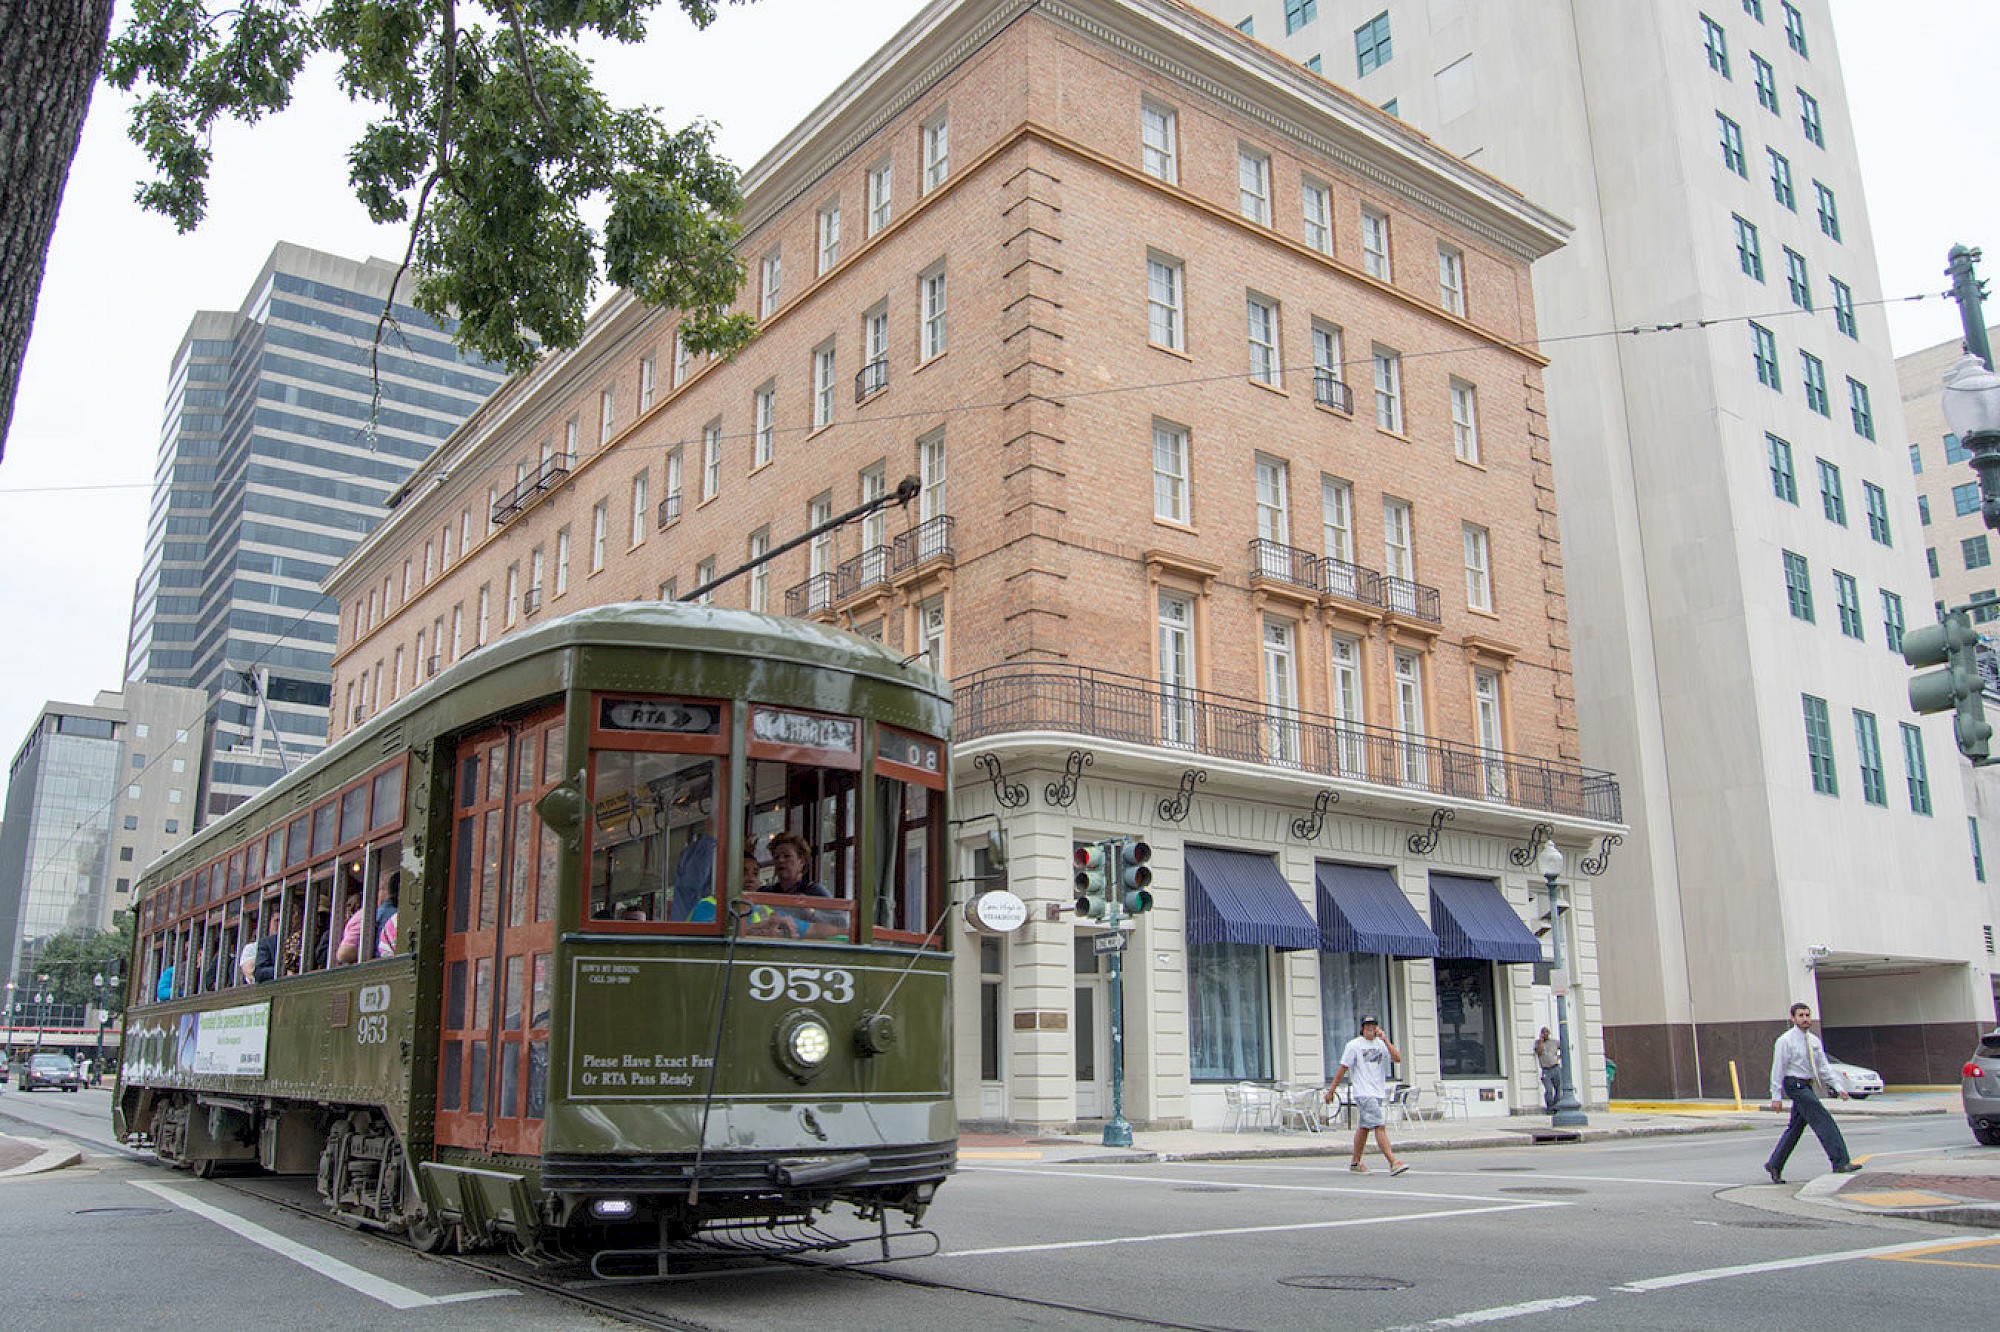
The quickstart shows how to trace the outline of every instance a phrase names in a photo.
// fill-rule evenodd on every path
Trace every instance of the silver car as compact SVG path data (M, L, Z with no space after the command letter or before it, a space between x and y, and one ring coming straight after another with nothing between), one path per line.
M1853 1099L1864 1100L1871 1095L1881 1093L1884 1089L1884 1082L1875 1070L1847 1063L1828 1054L1828 1062L1839 1084ZM1836 1096L1839 1089L1834 1089Z
M1989 1146L2000 1146L2000 1029L1981 1037L1978 1047L1962 1068L1962 1098L1967 1119L1978 1143Z

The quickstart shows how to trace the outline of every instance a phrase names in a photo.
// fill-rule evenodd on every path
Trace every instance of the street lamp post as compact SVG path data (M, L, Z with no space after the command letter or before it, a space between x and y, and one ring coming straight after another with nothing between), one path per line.
M1982 520L1987 528L2000 529L2000 376L1994 373L1974 354L1963 355L1945 374L1942 407L1948 426L1959 438L1980 484Z
M105 995L106 977L104 973L98 971L93 978L93 984L98 1004L99 1012L95 1057L91 1071L91 1086L96 1086L103 1067L103 1055L104 1035L108 1017L108 1011L104 1001Z
M39 1053L42 1047L49 1006L53 1003L55 995L45 989L37 993L36 1022L37 1037L36 1042L36 1052ZM49 980L45 974L38 977L39 982L45 983Z
M1563 854L1550 837L1543 845L1536 861L1536 868L1543 876L1549 897L1554 993L1560 1067L1560 1094L1552 1115L1552 1125L1556 1127L1581 1127L1589 1124L1576 1095L1572 1078L1570 1048L1566 1009L1567 980L1563 972L1563 929L1557 883L1566 863Z

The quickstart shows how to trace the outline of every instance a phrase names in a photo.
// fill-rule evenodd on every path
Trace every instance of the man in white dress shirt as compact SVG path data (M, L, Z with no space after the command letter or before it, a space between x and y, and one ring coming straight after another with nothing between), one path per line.
M1849 1094L1832 1071L1819 1038L1811 1034L1812 1010L1808 1004L1795 1003L1790 1010L1792 1025L1776 1040L1770 1082L1772 1109L1780 1110L1787 1095L1792 1103L1790 1119L1765 1167L1773 1184L1783 1184L1783 1168L1808 1124L1815 1132L1834 1172L1853 1173L1862 1167L1851 1162L1844 1140L1832 1117L1820 1100L1814 1084L1834 1089L1844 1101Z

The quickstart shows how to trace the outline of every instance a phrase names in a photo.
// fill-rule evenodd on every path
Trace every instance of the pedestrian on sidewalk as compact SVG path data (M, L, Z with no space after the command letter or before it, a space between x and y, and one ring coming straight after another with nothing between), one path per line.
M1384 1034L1375 1015L1362 1016L1359 1035L1346 1045L1334 1077L1325 1094L1325 1103L1334 1104L1342 1079L1351 1079L1353 1108L1357 1119L1349 1170L1354 1173L1370 1173L1362 1159L1368 1135L1372 1129L1378 1149L1389 1164L1391 1175L1400 1175L1410 1168L1394 1154L1386 1128L1385 1105L1389 1097L1388 1076L1391 1066L1401 1061L1400 1051Z
M1809 1124L1826 1153L1833 1172L1852 1173L1862 1168L1851 1161L1843 1136L1819 1096L1815 1085L1834 1088L1844 1101L1849 1095L1832 1071L1820 1039L1811 1032L1812 1009L1802 1001L1790 1007L1791 1026L1775 1041L1770 1083L1772 1110L1780 1110L1787 1095L1792 1101L1790 1119L1765 1167L1772 1183L1783 1184L1782 1169Z
M1540 1079L1545 1105L1545 1113L1553 1115L1561 1097L1560 1049L1558 1043L1553 1039L1549 1028L1545 1026L1540 1030L1540 1035L1533 1048L1540 1069Z

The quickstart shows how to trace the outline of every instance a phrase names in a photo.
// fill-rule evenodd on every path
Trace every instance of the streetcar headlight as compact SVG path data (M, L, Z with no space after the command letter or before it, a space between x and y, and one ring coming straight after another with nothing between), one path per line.
M800 1022L789 1032L788 1043L789 1051L795 1060L806 1067L816 1067L823 1063L831 1049L830 1034L826 1026L815 1019Z
M779 1019L773 1034L773 1054L780 1067L797 1082L804 1083L818 1075L826 1066L833 1049L831 1033L825 1021L811 1009L794 1009Z

